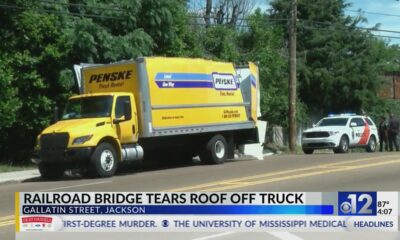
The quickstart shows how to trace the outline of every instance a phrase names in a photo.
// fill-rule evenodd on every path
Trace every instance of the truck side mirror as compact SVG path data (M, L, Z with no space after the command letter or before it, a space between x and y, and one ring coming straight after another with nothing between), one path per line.
M131 120L132 118L131 106L129 101L125 101L123 104L123 108L125 119L125 121Z
M357 127L357 124L355 122L351 122L350 125L350 127Z

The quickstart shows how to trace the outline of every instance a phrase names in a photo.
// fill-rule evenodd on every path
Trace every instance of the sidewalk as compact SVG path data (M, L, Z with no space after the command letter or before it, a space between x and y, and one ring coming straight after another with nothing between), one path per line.
M10 172L0 173L0 184L11 182L17 182L32 178L39 177L40 175L39 171L36 169L32 170L18 171Z

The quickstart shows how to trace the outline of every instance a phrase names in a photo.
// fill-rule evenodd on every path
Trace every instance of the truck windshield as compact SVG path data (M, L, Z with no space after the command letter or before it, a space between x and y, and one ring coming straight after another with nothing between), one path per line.
M112 96L94 96L92 97L87 97L71 99L68 102L62 117L62 120L86 118L110 117L111 113L112 105Z
M348 118L325 118L327 119L323 119L316 125L321 127L324 126L345 126L347 124Z

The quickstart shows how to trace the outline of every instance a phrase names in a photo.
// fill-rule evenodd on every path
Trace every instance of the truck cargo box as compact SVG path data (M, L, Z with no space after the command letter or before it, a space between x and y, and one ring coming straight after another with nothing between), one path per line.
M243 67L236 69L232 63L221 62L199 59L152 57L146 57L133 60L101 65L81 67L81 79L79 79L82 93L121 92L133 92L137 104L139 124L139 136L142 138L158 136L164 136L240 129L255 128L257 117L258 69L256 65L252 63L244 67L248 73L245 79L237 72L243 72Z

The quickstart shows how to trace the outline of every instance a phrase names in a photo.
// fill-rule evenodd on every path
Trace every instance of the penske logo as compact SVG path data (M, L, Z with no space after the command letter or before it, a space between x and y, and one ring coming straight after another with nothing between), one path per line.
M126 71L119 71L107 73L95 74L91 75L89 80L89 84L94 83L92 82L98 83L102 83L112 81L112 82L117 81L130 79L132 75L132 70L128 70Z
M238 87L238 85L236 81L235 82L235 77L231 74L213 73L212 75L215 89L218 90L236 90Z

